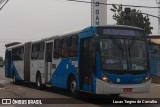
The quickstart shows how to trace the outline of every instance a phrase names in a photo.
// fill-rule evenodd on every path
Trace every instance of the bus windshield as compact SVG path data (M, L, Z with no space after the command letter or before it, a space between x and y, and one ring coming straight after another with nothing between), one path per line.
M147 53L147 49L145 40L132 39L126 38L124 39L112 38L103 39L105 38L101 39L100 40L101 57L102 61L102 68L106 70L129 70L127 71L134 70L147 70L148 62Z

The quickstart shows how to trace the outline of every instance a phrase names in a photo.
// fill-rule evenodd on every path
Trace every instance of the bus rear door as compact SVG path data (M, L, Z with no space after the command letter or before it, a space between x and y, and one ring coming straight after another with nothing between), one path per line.
M50 81L52 77L51 78L52 74L52 56L53 52L52 54L53 50L53 42L50 42L46 43L45 57L45 81L46 83Z
M31 50L31 42L27 42L29 43L25 43L24 48L25 51L24 56L24 80L26 81L30 81L30 64Z

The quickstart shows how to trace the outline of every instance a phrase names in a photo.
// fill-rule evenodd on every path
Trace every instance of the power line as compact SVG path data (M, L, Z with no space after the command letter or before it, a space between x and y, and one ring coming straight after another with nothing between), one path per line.
M8 3L9 0L5 0L7 1L3 0L1 0L0 3L1 4L4 2L5 2L0 9L0 12L2 10L4 6Z
M133 7L146 8L160 8L160 7L156 7L148 6L142 6L130 5L126 5L118 4L114 4L100 3L99 1L99 4L106 5L118 5L119 7L119 5L127 7ZM88 3L97 3L95 2L90 2L86 1L74 0L66 0L69 1L77 2ZM158 16L153 15L145 13L141 13L152 17L154 17L160 19L160 17Z
M141 13L152 17L154 17L160 19L160 17L158 16L153 15L146 13Z
M160 7L147 6L143 6L131 5L125 5L119 4L115 4L101 3L99 1L99 4L106 5L118 5L119 7L119 5L127 7L132 7L145 8L151 8L155 9L160 8ZM65 0L68 1L78 2L85 3L91 3L89 4L93 3L97 3L95 2L91 2L78 0Z

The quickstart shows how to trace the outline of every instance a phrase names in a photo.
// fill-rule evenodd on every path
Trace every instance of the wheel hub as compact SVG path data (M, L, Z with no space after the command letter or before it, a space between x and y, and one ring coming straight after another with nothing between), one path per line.
M74 93L76 89L76 81L72 81L71 85L71 89L72 93Z

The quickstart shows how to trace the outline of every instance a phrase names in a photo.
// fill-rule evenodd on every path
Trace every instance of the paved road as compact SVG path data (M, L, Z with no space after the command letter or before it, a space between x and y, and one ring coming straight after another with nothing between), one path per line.
M56 104L52 104L34 105L23 105L25 107L54 107L52 106L61 107L79 107L83 106L88 107L106 107L104 106L111 107L128 107L128 105L132 106L138 106L136 105L130 105L131 104L126 105L116 104L118 105L104 104L99 104L107 101L105 100L110 100L113 102L113 99L115 99L114 101L123 101L123 103L126 99L128 101L133 100L133 101L138 98L156 98L160 98L160 84L152 84L151 87L151 91L148 93L130 94L126 94L122 95L117 99L113 97L105 95L104 96L98 95L92 95L88 94L86 95L82 94L82 96L85 98L81 99L77 99L71 98L65 90L58 89L46 88L42 90L37 90L35 86L35 84L25 83L13 84L11 79L8 79L4 77L4 69L2 68L0 68L0 98L50 98L46 100L51 100L58 101L54 103ZM4 105L0 105L0 107L22 107L22 105ZM142 105L140 106L151 107L160 107L160 105L156 104L148 105ZM98 102L100 103L95 103ZM157 99L153 99L155 100Z

